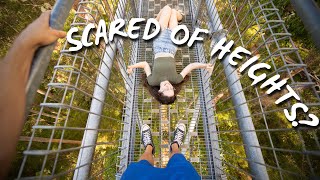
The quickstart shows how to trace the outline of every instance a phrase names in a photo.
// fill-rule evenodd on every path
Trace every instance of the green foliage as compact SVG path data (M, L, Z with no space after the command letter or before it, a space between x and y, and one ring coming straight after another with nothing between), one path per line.
M50 7L54 4L55 0L32 0L34 1L28 0L9 0L5 1L0 1L0 30L1 28L0 35L0 44L1 42L0 51L0 58L4 56L12 44L16 36L29 24L41 14L42 10L50 9Z
M292 35L293 40L298 44L301 44L301 46L308 49L312 48L316 48L315 47L314 43L310 35L308 32L304 27L302 20L298 17L293 7L290 3L290 0L273 0L273 1L275 5L280 11L279 10L280 15L283 19L285 22L286 26L288 30ZM320 6L320 1L316 0L316 1Z
M277 167L277 160L279 163L279 167L290 172L295 172L302 176L308 177L311 173L310 167L307 162L310 160L313 168L319 170L319 158L312 159L303 154L295 153L303 151L304 146L309 146L305 149L316 149L317 139L315 134L319 134L317 130L310 129L305 131L294 130L283 114L283 108L290 108L291 104L274 105L275 100L280 97L281 93L274 93L269 97L264 90L259 89L260 84L255 87L250 87L252 82L246 72L242 74L238 73L241 78L240 79L252 118L257 134L259 141L262 151L265 163L273 167ZM263 1L237 1L233 2L217 1L216 5L224 28L228 30L228 40L234 40L236 45L245 47L255 55L259 53L260 57L259 62L264 62L272 66L272 71L259 71L257 75L264 73L269 74L276 69L285 69L284 66L283 58L299 63L299 57L293 52L282 50L282 58L278 48L292 48L291 42L286 38L277 41L277 45L272 38L282 38L275 33L284 33L283 27L274 22L267 23L267 19L261 15L266 14L268 20L279 20L278 16L268 10L261 11L259 4L265 8L271 8L270 1L267 0ZM226 79L222 65L219 60L216 60L215 69L212 76L212 95L218 99L215 108L216 121L218 122L221 152L222 157L226 163L224 166L228 176L238 179L248 179L247 174L242 172L250 172L247 161L243 143L234 108ZM299 49L303 62L307 64L309 73L315 77L319 77L319 67L316 62L319 62L319 53L316 49L307 31L304 29L302 21L298 18L290 4L289 0L274 0L273 3L279 8L279 12L289 31L295 44ZM297 179L302 178L289 173L284 173L274 168L266 167L269 173L270 179L280 179L280 175L285 179ZM319 102L311 88L302 88L297 90L304 102ZM296 75L292 75L294 81L301 82L307 82L306 76L301 73ZM206 41L204 44L208 58L210 51L210 41ZM320 112L318 107L311 107L312 111L316 114ZM278 73L283 77L289 76L287 72ZM273 151L269 148L272 146L281 150ZM276 130L268 133L267 128ZM200 22L206 22L205 16ZM291 150L295 152L287 152L282 150ZM236 17L237 24L233 21ZM251 4L245 6L243 3ZM274 26L272 29L267 26ZM292 82L289 78L288 83ZM239 60L240 64L244 62ZM305 118L303 115L299 118ZM315 79L316 83L320 83Z

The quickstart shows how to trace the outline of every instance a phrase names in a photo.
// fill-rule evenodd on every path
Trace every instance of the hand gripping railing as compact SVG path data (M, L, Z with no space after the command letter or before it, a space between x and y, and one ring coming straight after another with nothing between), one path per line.
M48 83L46 77L43 81L47 91L43 96L37 96L36 100L37 104L32 107L32 112L28 115L27 128L21 133L27 133L19 145L25 147L17 157L18 164L22 160L17 178L69 178L80 179L96 177L113 178L117 172L117 156L123 151L117 147L125 140L118 138L118 134L125 133L121 110L126 106L124 101L126 89L132 88L125 71L129 53L118 53L117 49L131 48L131 41L125 39L120 43L101 43L97 46L83 49L77 52L70 52L68 42L61 43L59 56L52 59L54 66L46 71L48 77L52 76ZM70 12L67 26L76 27L80 30L79 35L83 28L90 23L97 25L100 19L104 19L108 28L115 18L130 18L136 10L124 1L83 0L77 3L78 7ZM94 39L94 33L90 33L90 40ZM75 33L74 39L81 37ZM132 11L125 11L126 7ZM30 163L36 167L29 167ZM51 57L51 52L46 55ZM118 63L112 63L115 59ZM24 141L28 141L26 147Z
M49 63L51 55L56 43L55 43L42 47L37 50L32 62L32 64L26 90L27 99L26 106L25 116L27 116L31 107L33 101L37 90L38 89L43 78ZM74 1L72 0L57 0L51 14L49 23L51 28L55 29L60 30L62 29L67 18Z

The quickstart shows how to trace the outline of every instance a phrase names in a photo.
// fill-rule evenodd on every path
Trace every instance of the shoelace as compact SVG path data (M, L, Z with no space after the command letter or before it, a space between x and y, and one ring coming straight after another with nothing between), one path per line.
M184 133L178 129L177 132L176 137L175 135L175 140L178 142L179 146L182 144L182 140L183 140Z
M144 132L143 135L143 142L149 144L147 143L151 143L151 134L147 131L148 132Z

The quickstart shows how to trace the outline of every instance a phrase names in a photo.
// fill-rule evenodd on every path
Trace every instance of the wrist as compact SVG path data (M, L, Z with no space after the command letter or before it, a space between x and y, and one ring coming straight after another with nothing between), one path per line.
M19 35L14 43L20 46L20 47L30 51L36 51L40 46L35 42L33 38L30 34L31 33L26 32L27 30L26 28L25 31L24 29L20 35Z
M145 62L147 61L145 61L141 63L139 67L140 68L145 68L147 63Z
M5 57L3 62L8 65L9 68L12 72L25 74L29 71L31 64L33 56L37 49L37 46L30 44L30 42L29 41L25 39L24 35L20 34L19 36L14 42L12 46Z

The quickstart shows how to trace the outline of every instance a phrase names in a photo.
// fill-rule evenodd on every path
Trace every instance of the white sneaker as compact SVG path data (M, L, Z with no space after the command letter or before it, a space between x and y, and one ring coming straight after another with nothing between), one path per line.
M154 143L153 145L152 135L150 127L146 124L144 124L141 129L141 135L142 137L141 138L143 146L144 144L145 150L147 146L150 145L153 147L152 152L153 155L155 152Z
M185 124L181 123L179 123L178 125L177 123L176 129L175 129L173 138L172 142L170 146L170 153L172 150L172 144L177 143L178 147L179 147L183 144L184 136L186 129L186 128Z

